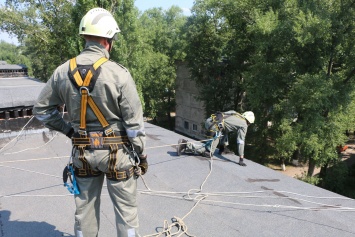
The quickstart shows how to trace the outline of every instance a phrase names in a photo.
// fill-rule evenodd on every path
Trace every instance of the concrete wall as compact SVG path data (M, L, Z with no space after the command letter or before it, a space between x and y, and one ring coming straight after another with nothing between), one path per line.
M197 139L204 139L204 135L205 133L204 129L203 124L206 118L204 108L204 103L196 99L199 93L199 91L194 81L191 80L189 71L185 63L177 63L176 94L176 108L175 127L175 131Z

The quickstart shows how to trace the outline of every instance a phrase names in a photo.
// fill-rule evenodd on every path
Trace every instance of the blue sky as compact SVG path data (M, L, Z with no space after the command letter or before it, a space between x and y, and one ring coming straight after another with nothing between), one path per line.
M152 0L154 1L148 0L135 0L135 4L138 8L142 12L148 9L156 7L160 7L164 10L165 10L169 9L172 5L176 5L183 9L185 15L189 15L190 13L190 8L192 8L194 0ZM0 40L3 40L9 43L18 44L18 42L16 38L12 38L5 32L0 32ZM5 0L0 0L0 5L4 4Z

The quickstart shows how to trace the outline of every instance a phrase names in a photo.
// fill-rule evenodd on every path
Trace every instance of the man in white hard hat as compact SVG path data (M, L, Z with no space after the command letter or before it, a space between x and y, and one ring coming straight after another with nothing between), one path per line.
M75 235L79 237L98 237L100 222L100 197L105 175L107 179L107 187L114 209L116 220L117 236L124 237L132 237L139 236L138 230L137 193L137 178L147 172L148 166L145 150L145 137L142 106L133 80L128 70L120 64L109 60L110 52L120 30L115 19L110 12L101 8L94 8L87 12L80 22L79 33L86 41L86 47L78 56L67 61L56 69L39 96L34 108L34 114L49 128L61 132L71 138L73 146L72 159L65 172L76 181L73 189L68 188L74 195L76 207L75 218ZM70 122L65 122L58 112L57 106L65 104L70 118Z
M239 157L239 165L246 166L244 162L244 154L245 138L247 133L247 129L250 124L254 123L255 119L254 113L251 111L247 111L242 114L238 113L234 111L228 111L226 112L218 112L210 116L205 122L205 127L207 131L208 135L212 139L205 144L201 145L191 143L184 139L180 139L178 143L177 150L178 155L181 155L182 151L188 154L197 154L202 155L206 157L212 157L215 150L220 143L219 154L225 154L228 144L228 133L235 132L237 133L237 154Z

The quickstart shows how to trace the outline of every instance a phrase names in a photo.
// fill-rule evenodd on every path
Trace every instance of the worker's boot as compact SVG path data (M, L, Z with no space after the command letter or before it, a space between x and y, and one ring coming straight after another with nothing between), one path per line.
M186 149L187 145L186 145L188 141L184 139L179 139L177 147L177 155L180 156L182 152Z
M214 155L211 155L211 152L207 150L206 151L202 153L202 156L209 158L210 158Z
M239 163L237 163L241 166L247 166L244 162L243 158L240 158L239 161Z

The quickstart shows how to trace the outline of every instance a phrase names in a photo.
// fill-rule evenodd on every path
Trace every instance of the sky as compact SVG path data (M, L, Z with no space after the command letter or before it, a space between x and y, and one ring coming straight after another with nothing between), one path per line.
M156 7L160 7L164 10L168 9L173 5L179 6L183 11L185 15L190 15L190 8L192 8L194 0L142 0L135 0L135 4L138 8L142 12L148 9ZM18 43L17 38L12 38L5 32L1 32L0 30L0 39L13 44L18 45ZM0 0L0 6L4 5L5 1L6 0Z

